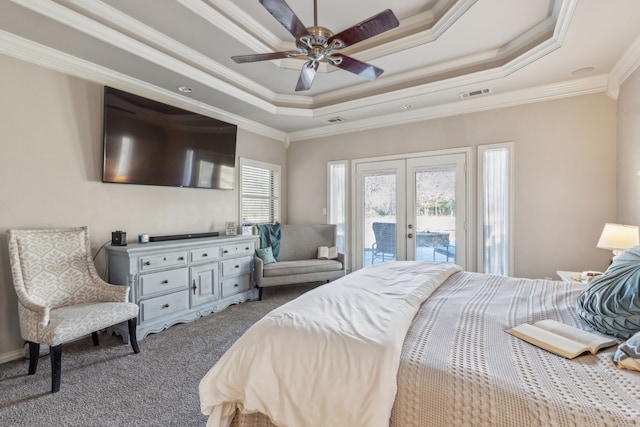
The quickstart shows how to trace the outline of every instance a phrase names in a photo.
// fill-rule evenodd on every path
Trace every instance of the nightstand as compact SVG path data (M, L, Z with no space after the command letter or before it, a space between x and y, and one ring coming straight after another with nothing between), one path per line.
M571 271L556 271L557 275L561 278L562 281L572 283L585 283L579 279L581 274L581 272Z

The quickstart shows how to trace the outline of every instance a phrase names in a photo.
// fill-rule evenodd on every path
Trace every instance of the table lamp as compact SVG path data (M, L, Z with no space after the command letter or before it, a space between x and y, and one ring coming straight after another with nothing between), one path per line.
M623 251L639 244L639 230L638 226L606 223L603 230L597 245L598 248L613 250L613 259L617 258Z

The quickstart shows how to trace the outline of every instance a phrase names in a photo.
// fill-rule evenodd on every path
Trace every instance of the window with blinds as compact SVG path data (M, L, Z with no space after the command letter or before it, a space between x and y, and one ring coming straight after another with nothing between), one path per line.
M240 203L241 221L242 225L247 225L261 223L272 223L280 220L280 166L278 165L241 158L240 161Z

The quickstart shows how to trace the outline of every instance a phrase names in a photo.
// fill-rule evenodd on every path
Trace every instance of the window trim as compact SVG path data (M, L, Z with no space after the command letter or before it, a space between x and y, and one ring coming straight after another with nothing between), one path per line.
M238 215L240 224L245 225L243 222L243 201L245 197L243 193L243 171L245 167L249 167L267 170L277 175L277 181L275 185L277 188L278 195L271 194L268 199L273 201L273 204L276 208L272 218L274 222L280 222L282 213L281 198L282 188L281 165L240 157L239 160L239 186L238 190L239 208Z

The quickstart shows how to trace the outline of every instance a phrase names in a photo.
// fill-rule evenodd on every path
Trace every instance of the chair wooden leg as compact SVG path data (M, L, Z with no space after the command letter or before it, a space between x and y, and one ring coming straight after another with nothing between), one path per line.
M259 289L259 301L262 301L263 288L261 287L257 288Z
M96 331L94 332L92 332L92 336L93 344L94 346L98 346L100 345L99 342L98 332Z
M35 374L37 368L39 356L40 344L28 341L29 349L29 366L28 375L32 375Z
M52 376L52 393L56 393L60 390L61 378L61 362L62 344L58 344L60 345L50 347L50 353Z
M136 332L137 326L137 318L133 318L128 320L129 339L134 352L135 354L140 353L139 347L138 345Z

